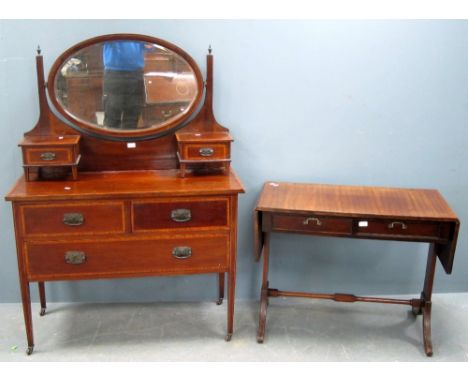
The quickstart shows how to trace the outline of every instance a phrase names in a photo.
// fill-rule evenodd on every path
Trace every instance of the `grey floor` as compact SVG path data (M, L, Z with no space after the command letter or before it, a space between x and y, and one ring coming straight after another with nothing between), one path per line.
M34 314L35 350L32 356L25 356L25 335L21 304L0 304L0 361L7 361L468 361L468 294L438 294L433 296L433 333L434 355L431 359L425 356L422 345L421 317L413 318L406 306L357 303L349 304L330 301L276 298L270 300L265 344L256 344L258 302L236 301L235 331L231 342L225 342L226 303L219 307L214 303L92 304L49 304L47 314L39 318L39 304L33 304Z

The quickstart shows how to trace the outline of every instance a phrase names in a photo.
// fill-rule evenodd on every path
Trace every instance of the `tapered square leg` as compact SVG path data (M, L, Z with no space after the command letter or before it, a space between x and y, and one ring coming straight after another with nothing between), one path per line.
M227 334L225 338L226 341L230 341L233 333L234 310L235 291L236 273L234 267L228 274L228 315L227 330Z
M223 301L224 297L225 283L225 273L219 273L218 276L218 299L216 303L217 305L221 305Z
M39 295L40 299L41 310L40 311L40 316L44 316L46 312L46 300L45 287L44 282L38 282Z
M24 280L20 280L20 283L22 299L23 311L26 330L27 339L28 347L26 351L27 355L31 355L33 351L34 347L34 343L32 321L31 303L30 296L30 287L28 282Z

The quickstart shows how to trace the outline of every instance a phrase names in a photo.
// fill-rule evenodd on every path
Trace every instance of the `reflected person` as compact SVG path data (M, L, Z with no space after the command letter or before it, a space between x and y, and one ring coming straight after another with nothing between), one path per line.
M114 41L104 43L103 48L104 79L103 86L104 126L117 129L136 129L145 102L144 69L144 58L145 50L148 50L143 42L123 40L125 41Z

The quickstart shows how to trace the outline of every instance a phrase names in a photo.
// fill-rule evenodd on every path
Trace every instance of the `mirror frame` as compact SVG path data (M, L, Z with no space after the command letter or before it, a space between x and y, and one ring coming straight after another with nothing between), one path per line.
M187 53L176 45L161 39L145 35L135 34L109 34L99 36L85 40L71 47L62 53L56 60L50 69L47 84L48 98L53 107L51 109L57 117L79 132L101 139L116 141L139 141L157 138L174 132L183 126L198 110L203 97L204 89L204 81L200 70L194 59ZM191 105L187 110L178 117L163 123L143 129L127 131L125 130L105 129L76 118L62 106L58 100L55 90L55 80L63 64L70 59L71 56L80 50L92 45L114 40L136 40L159 45L175 53L184 59L193 70L196 80L198 93Z

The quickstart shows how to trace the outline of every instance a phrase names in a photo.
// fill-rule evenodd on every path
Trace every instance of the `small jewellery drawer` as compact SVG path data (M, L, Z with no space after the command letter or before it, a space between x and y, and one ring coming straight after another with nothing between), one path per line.
M355 230L356 234L361 235L380 237L392 237L399 236L411 238L444 239L448 239L450 225L438 222L427 222L393 219L377 219L363 220L365 219L355 221Z
M27 271L31 280L43 278L56 279L79 278L95 278L120 275L120 276L157 275L187 273L206 273L224 271L228 268L229 239L227 234L221 235L178 236L174 235L156 239L136 240L84 241L72 240L60 242L27 242L26 247Z
M74 162L74 156L72 148L43 147L41 148L26 148L24 151L24 163L27 165L48 165L58 163L70 163Z
M184 159L191 160L207 160L222 159L229 158L229 144L213 143L206 142L208 143L186 144L183 150L185 151L183 154Z
M301 215L273 214L272 219L272 229L278 231L306 233L323 234L350 234L352 230L352 219L348 218L344 218L326 217L310 215Z
M20 207L21 218L24 235L66 235L75 234L80 235L85 234L122 233L125 231L124 220L124 206L123 202L116 201L114 202L60 203L24 205Z
M169 201L136 201L132 203L132 228L134 232L162 229L197 227L227 226L228 218L228 198L207 200L205 198L202 200L191 200Z

